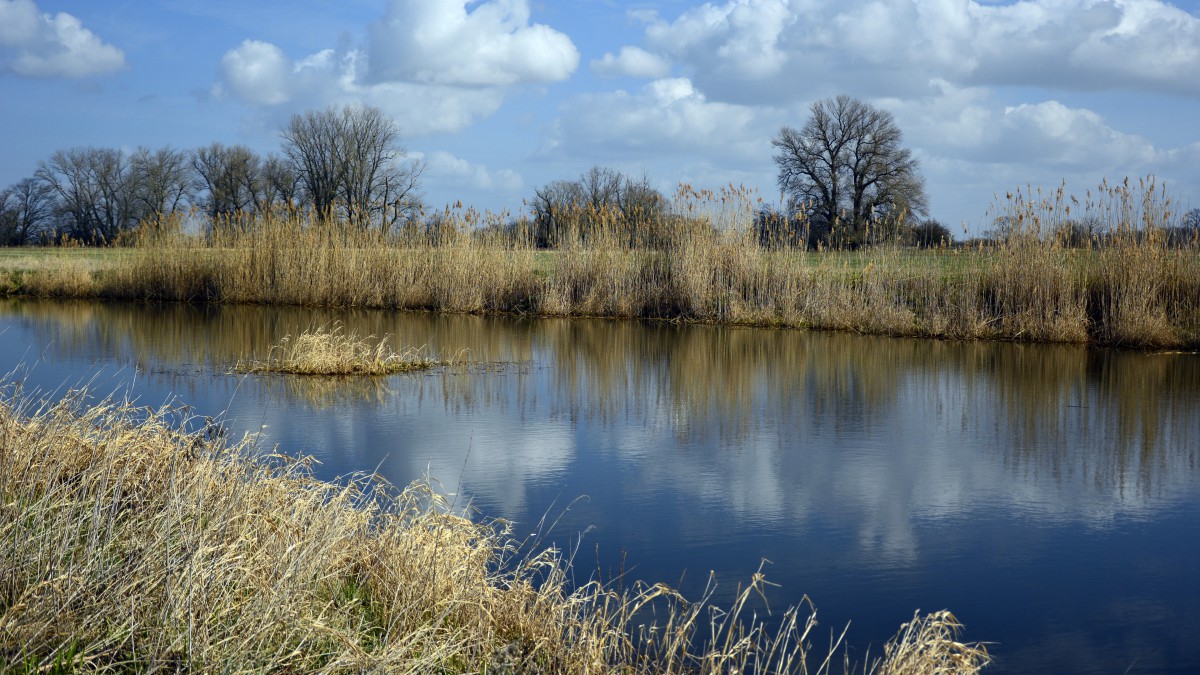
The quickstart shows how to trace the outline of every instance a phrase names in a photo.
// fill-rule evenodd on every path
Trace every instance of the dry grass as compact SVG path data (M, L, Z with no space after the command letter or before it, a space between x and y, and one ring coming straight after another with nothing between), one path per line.
M267 361L238 362L234 368L235 372L259 373L282 373L300 375L335 376L359 375L374 376L428 369L443 363L427 356L425 348L407 348L397 353L389 344L389 335L373 343L374 336L360 337L353 333L345 334L343 325L339 322L330 327L322 326L313 331L304 331L298 336L286 336L270 350Z
M877 665L876 675L898 675L904 673L924 673L928 675L949 675L966 672L973 672L991 660L985 647L979 644L958 642L958 638L963 626L952 613L946 609L923 616L917 611L911 621L902 625L899 633L884 646L884 657Z
M486 219L471 211L446 211L439 232L393 235L316 224L301 217L268 217L253 223L218 224L208 236L186 235L165 227L139 238L133 253L95 271L63 265L24 271L8 291L33 295L424 310L454 312L647 318L749 325L802 327L937 338L1023 340L1163 348L1200 347L1200 243L1169 242L1166 234L1176 221L1168 198L1151 183L1106 185L1080 202L1062 192L1010 195L994 214L1011 225L1008 236L993 246L922 250L883 246L860 252L810 252L761 248L750 224L758 200L742 188L703 193L683 187L670 214L651 227L653 247L629 248L630 235L605 214L596 214L586 237L577 232L552 253L533 249L522 230L508 237L477 229ZM1102 224L1083 244L1059 235L1064 227L1081 220Z
M34 404L11 389L0 400L0 660L6 672L221 672L272 671L276 672L819 673L831 672L834 651L813 654L810 639L816 616L807 605L784 612L778 632L767 632L748 607L768 583L758 574L725 612L709 606L707 596L691 604L663 585L639 585L622 594L596 583L569 588L569 565L556 550L532 551L512 537L507 522L464 519L424 484L398 492L367 476L334 485L312 479L305 462L256 452L251 438L230 442L212 422L186 433L178 409L151 410L113 403L85 406L80 392L61 402ZM957 672L975 672L989 661L983 648L956 642L952 617L938 613L903 631L869 672L927 673L952 662Z

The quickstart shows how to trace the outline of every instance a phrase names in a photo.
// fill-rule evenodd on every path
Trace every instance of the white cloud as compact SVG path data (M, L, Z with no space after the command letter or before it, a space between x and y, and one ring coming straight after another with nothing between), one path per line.
M398 81L461 86L509 86L521 83L562 81L578 67L580 54L568 36L542 24L530 24L528 0L496 0L471 4L465 0L391 0L384 16L369 28L370 80L375 81ZM467 4L476 5L468 12Z
M911 96L927 93L930 81L943 80L960 85L1037 85L1083 90L1134 89L1200 96L1200 19L1160 0L1037 0L997 6L969 0L849 0L837 4L780 0L730 0L722 4L705 4L685 11L672 21L644 14L646 43L653 49L672 58L705 94L716 100L749 102L792 100L848 90L869 95Z
M889 99L872 101L893 112L905 135L906 144L917 152L929 189L934 215L956 226L965 221L978 230L991 222L986 213L998 194L1024 186L1056 186L1065 181L1076 189L1088 188L1103 179L1119 180L1127 176L1157 175L1182 194L1194 194L1198 176L1195 165L1175 160L1188 154L1119 127L1096 109L1073 106L1058 100L1033 100L1008 105L984 87L957 87L941 81L936 95L911 100Z
M294 61L274 44L249 39L223 56L215 95L233 95L253 105L297 109L355 102L376 105L394 118L404 134L412 136L456 132L498 111L509 88L522 83L551 81L566 78L578 64L579 54L567 36L539 24L530 24L526 0L494 0L476 5L469 13L463 0L416 2L394 0L382 19L370 27L369 48L326 49Z
M220 70L223 82L232 93L253 103L269 105L284 103L290 98L289 90L292 84L292 75L295 67L279 47L269 43L247 39L238 47L226 53L221 61Z
M1070 108L1054 100L1044 102L1006 107L1001 120L1003 134L996 151L1008 148L1014 161L1042 161L1078 169L1129 166L1144 166L1155 160L1156 152L1152 144L1140 137L1120 132L1108 126L1100 115L1090 110Z
M539 419L527 420L495 410L487 410L469 417L470 423L464 424L462 415L448 415L449 408L441 409L442 397L430 397L428 406L420 405L423 413L410 420L411 438L437 438L432 450L413 450L397 454L388 462L393 465L392 471L402 476L433 476L447 492L462 490L463 494L455 499L459 506L466 506L463 496L486 503L492 513L518 518L529 507L527 491L534 486L547 483L552 477L566 474L576 455L576 446L571 429L562 421ZM524 528L533 525L534 521L525 521ZM534 519L543 514L529 514L529 518Z
M720 6L706 4L686 11L670 24L655 16L647 16L646 38L649 45L690 67L694 81L706 83L705 91L715 95L718 89L731 100L741 100L748 97L736 94L738 87L756 89L755 82L782 77L789 58L782 43L786 31L793 30L799 17L789 9L787 0L736 0ZM710 91L708 85L723 82L727 85Z
M523 190L524 182L520 174L510 169L491 170L485 165L472 163L443 151L435 151L423 156L427 164L425 174L427 178L444 183L446 187L465 187L478 190L513 192Z
M1091 171L1100 174L1147 171L1162 155L1150 141L1140 136L1123 132L1109 125L1101 115L1093 110L1068 106L1056 100L1004 105L995 101L991 93L981 88L959 88L941 81L938 95L914 100L886 100L879 104L894 112L909 144L921 148L927 155L992 164L1011 164L1024 167L1040 166L1072 171Z
M221 78L213 89L218 98L233 95L253 105L299 109L361 102L378 107L392 117L405 135L415 136L458 131L496 112L504 100L504 90L497 88L468 88L404 82L363 83L361 76L364 59L362 53L354 50L342 53L327 49L296 61L289 59L277 45L255 41L247 41L223 56L220 70Z
M113 73L126 67L123 51L103 42L74 16L66 13L42 14L33 0L0 0L0 68L26 77L55 77L78 78Z
M619 54L605 53L602 59L592 61L590 65L592 71L603 77L617 77L622 76L638 78L661 78L669 74L670 66L668 61L657 55L637 47L631 46L625 46L620 49Z

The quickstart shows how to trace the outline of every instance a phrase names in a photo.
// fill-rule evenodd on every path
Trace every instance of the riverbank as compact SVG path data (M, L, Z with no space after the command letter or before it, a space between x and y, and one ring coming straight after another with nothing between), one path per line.
M265 218L249 226L219 228L205 236L182 234L176 227L145 231L134 247L90 257L52 253L0 259L0 292L33 296L373 308L457 312L659 319L741 325L810 328L917 337L1075 343L1155 349L1200 347L1200 242L1172 237L1170 204L1113 187L1105 202L1090 210L1093 235L1081 238L1065 197L1039 202L1014 199L1004 210L1008 234L989 246L916 249L885 246L853 252L763 248L751 229L719 213L693 208L657 235L661 245L651 249L630 249L598 225L588 239L555 251L536 251L520 237L469 228L470 219L447 218L436 238L393 237L310 222L305 217Z
M596 583L570 589L570 566L556 550L536 551L514 539L505 522L466 519L424 484L395 491L364 476L338 485L312 479L305 462L259 451L251 439L229 439L211 419L189 431L182 409L146 409L112 403L86 405L80 392L60 402L33 402L10 386L0 399L0 656L7 672L118 670L227 671L549 672L828 672L832 659L807 644L816 619L807 605L784 613L779 633L768 635L747 609L751 597L768 589L757 575L727 612L713 612L705 599L689 604L665 586L640 584L623 593ZM957 623L947 611L909 621L885 650L883 661L862 666L866 673L930 672L936 665L974 673L987 661L986 652L957 641ZM651 605L659 611L651 618L638 611Z

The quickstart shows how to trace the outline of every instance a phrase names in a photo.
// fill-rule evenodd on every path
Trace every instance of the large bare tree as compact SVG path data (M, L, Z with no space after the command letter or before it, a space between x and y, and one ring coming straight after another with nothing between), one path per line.
M135 215L140 220L150 219L172 213L185 207L192 191L191 169L186 153L166 147L153 151L140 146L130 157L131 184Z
M287 159L272 152L262 164L262 178L269 193L263 201L289 209L299 206L301 186L300 180Z
M868 243L894 234L905 218L926 215L927 205L923 180L918 171L918 162L902 144L902 134L891 114L858 99L843 95L818 101L811 106L811 117L800 131L785 125L773 140L780 189L791 201L792 210L806 210L813 225L826 231L828 240L855 245Z
M35 242L48 232L55 204L53 189L44 182L31 178L26 178L0 192L0 245L8 245L19 246Z
M402 161L406 154L399 142L399 131L394 122L376 107L358 105L314 111L294 115L282 133L283 151L293 168L315 213L322 219L338 215L362 227L377 222L385 229L403 214L415 209L418 201L417 181L423 165Z
M34 177L49 187L55 195L61 230L72 237L93 244L112 243L120 232L137 224L132 188L133 178L129 159L121 150L105 148L76 148L56 151L48 161L40 163Z
M196 190L205 209L210 218L227 217L236 214L247 214L263 209L267 198L262 194L265 188L262 172L262 162L258 155L246 146L239 145L227 146L220 143L213 143L192 152L191 163L196 181Z

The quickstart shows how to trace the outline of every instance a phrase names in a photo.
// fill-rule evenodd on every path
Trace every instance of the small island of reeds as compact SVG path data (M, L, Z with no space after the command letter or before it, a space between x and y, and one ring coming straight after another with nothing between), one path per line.
M376 376L428 369L444 363L429 357L423 348L406 348L398 352L389 345L390 335L377 339L373 336L360 337L352 332L347 334L341 322L330 326L321 326L313 330L307 330L296 336L287 335L273 346L266 360L239 362L234 366L234 371L244 373L277 373L318 376Z

